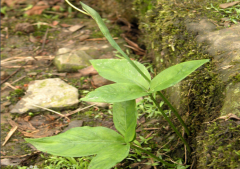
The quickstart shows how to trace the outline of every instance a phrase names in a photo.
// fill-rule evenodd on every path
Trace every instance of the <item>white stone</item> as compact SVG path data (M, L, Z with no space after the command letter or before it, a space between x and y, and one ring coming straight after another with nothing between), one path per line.
M34 81L30 83L25 95L14 107L10 112L13 113L17 113L22 114L28 111L43 111L43 109L33 106L34 105L40 106L46 108L62 109L62 108L66 107L73 106L79 102L78 98L79 96L77 88L73 87L74 86L69 85L60 79L58 78L50 78L52 79L38 80Z

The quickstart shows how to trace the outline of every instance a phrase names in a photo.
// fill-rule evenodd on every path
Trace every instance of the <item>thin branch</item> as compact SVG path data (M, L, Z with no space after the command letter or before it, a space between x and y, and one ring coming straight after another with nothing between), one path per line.
M10 75L4 80L2 81L0 85L1 85L6 82L9 78L16 74L17 72L21 70L21 68L23 68L28 62L28 61L23 64L23 65Z
M67 117L80 111L82 111L88 108L95 106L97 104L93 104L86 107L82 108L79 108L65 115Z
M69 122L70 120L67 116L53 110L40 106L33 104L31 104L32 106L44 109L45 110L47 110L54 113L58 114L60 116L66 118Z

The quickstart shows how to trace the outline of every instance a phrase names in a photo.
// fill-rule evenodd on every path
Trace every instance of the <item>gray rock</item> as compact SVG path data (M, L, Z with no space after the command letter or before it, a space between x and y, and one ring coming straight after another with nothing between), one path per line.
M105 85L112 84L113 82L102 77L103 76L98 75L94 75L93 77L92 75L92 80L91 80L93 87L97 88Z
M69 127L67 127L61 132L63 133L72 128L78 127L82 127L83 123L83 120L73 120L75 121L71 121L68 126Z
M229 77L233 74L238 73L236 72L240 73L239 69L240 65L240 36L239 32L240 28L240 24L233 26L229 28L223 29L216 31L207 33L203 35L199 35L196 40L199 44L204 43L205 43L209 46L207 47L206 52L213 56L214 56L214 60L216 64L218 71L221 75L221 77L223 81L227 81Z
M1 80L3 80L9 76L7 72L5 71L1 71Z
M28 90L26 91L26 95L16 104L10 112L13 113L17 113L22 114L28 111L42 111L44 110L34 106L32 105L35 105L40 106L46 108L62 109L71 106L73 106L78 103L78 97L79 97L77 88L73 87L74 86L69 85L60 79L58 78L54 78L50 79L40 80L33 81L33 82L29 84Z
M85 51L81 50L73 50L66 48L60 48L57 55L54 59L54 65L57 67L58 71L63 72L76 72L80 69L82 69L90 65L89 59L90 60L92 59Z
M239 118L240 116L240 83L234 84L230 83L232 84L229 84L226 88L226 96L223 107L222 106L221 112L221 116L224 116L229 114L230 113L237 115Z
M18 23L15 28L15 31L19 31L29 33L34 32L34 26L32 24L28 23Z
M88 104L98 106L96 107L108 108L110 104L108 103L92 102L85 102Z
M67 48L60 48L57 53L60 55L63 54L71 52L71 49Z
M210 32L216 30L216 25L213 24L213 23L206 19L203 19L198 22L191 22L186 24L186 27L189 32L192 32L196 34L203 34L207 32Z

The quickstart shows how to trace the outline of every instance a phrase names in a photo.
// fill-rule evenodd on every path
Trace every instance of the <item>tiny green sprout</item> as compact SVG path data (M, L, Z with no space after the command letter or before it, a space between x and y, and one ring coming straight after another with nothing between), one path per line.
M141 140L141 144L144 143L144 144L148 144L148 141L152 139L153 137L152 136L147 138L145 138L141 136L139 136L140 140Z
M33 116L35 115L31 112L29 112L28 114L29 116Z
M3 8L2 6L0 12L5 15L6 15L6 12L8 8L6 7L8 6L4 6Z
M26 11L32 8L34 6L30 4L27 6L27 7L22 9L22 11Z

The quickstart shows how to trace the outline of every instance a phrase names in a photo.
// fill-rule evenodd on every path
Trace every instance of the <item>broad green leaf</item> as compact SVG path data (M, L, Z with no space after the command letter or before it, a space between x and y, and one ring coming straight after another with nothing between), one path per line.
M32 144L39 150L53 155L71 157L78 157L92 155L97 154L97 156L93 158L92 162L90 163L91 169L108 169L112 167L117 163L123 160L129 154L130 145L126 143L121 135L114 131L108 128L102 127L90 127L86 126L84 127L79 127L73 128L61 134L55 136L42 138L32 139L24 139L28 142Z
M113 104L113 119L115 128L125 137L125 141L127 142L131 142L134 138L135 136L135 132L137 121L136 100L131 100L129 101L128 101L116 103Z
M112 84L100 87L93 91L88 94L86 94L88 95L80 100L92 102L104 102L111 103L120 102L124 101L131 100L138 98L142 96L148 95L148 93L146 92L141 88L139 86L125 83L114 83L116 84Z
M109 169L116 165L119 161L120 162L128 156L130 148L130 144L128 143L125 145L117 145L113 147L105 147L107 151L106 152L97 154L97 156L93 158L89 165L89 168L92 169Z
M155 77L152 80L150 84L150 92L154 92L162 90L172 86L184 79L184 78L190 74L199 67L203 65L205 63L209 61L209 59L206 59L202 60L197 60L184 62L170 67L161 72Z
M95 60L92 60L90 61L95 69L96 69L101 76L109 80L119 83L128 83L135 84L147 90L149 89L149 83L126 59L99 59ZM136 61L134 61L134 62L143 73L150 79L151 79L151 77L148 71L145 66L140 63Z

